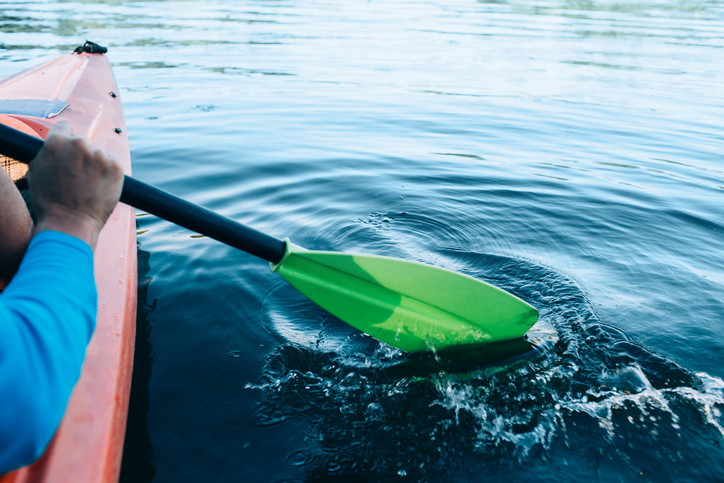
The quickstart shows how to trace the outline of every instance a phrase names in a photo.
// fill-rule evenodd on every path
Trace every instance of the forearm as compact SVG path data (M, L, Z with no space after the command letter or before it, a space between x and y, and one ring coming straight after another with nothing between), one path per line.
M18 267L32 235L33 224L23 199L10 178L0 168L0 227L3 227L0 231L0 290L11 279Z
M0 393L3 402L0 406L0 473L30 463L40 455L51 439L61 419L73 388L79 376L86 349L95 325L96 309L96 292L93 274L93 261L91 249L86 243L62 233L47 231L35 236L17 273L0 298Z

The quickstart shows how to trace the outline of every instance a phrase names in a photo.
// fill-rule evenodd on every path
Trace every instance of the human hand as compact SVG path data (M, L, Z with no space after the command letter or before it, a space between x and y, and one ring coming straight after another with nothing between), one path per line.
M32 205L37 217L36 233L45 230L53 230L66 233L84 241L95 249L99 233L119 200L123 184L123 172L115 157L107 154L92 145L84 138L72 135L72 126L68 123L62 120L50 130L44 146L30 165L28 176Z

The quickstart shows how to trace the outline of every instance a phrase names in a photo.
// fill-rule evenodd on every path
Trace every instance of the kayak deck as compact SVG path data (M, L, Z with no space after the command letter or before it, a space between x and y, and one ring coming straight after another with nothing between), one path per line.
M98 293L98 313L96 329L87 350L81 376L75 387L62 422L53 440L42 457L31 465L1 476L0 483L59 482L116 482L119 476L128 407L135 338L136 301L136 237L134 208L119 203L100 234L95 253L95 276ZM0 123L44 139L52 125L61 120L70 121L74 133L84 136L94 144L117 157L125 174L131 175L131 161L121 101L109 61L103 54L68 54L0 81Z

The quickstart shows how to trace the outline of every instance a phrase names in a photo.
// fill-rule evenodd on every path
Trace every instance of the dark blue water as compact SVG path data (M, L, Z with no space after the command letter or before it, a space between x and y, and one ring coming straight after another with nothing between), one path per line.
M0 76L49 59L89 39L108 46L127 114L135 176L277 237L289 237L302 247L386 255L442 266L492 283L534 304L542 316L526 339L474 352L412 356L383 345L344 324L305 299L257 259L139 212L139 333L123 481L187 482L376 481L722 481L724 472L724 129L724 3L717 0L626 2L576 0L504 1L191 1L0 2Z

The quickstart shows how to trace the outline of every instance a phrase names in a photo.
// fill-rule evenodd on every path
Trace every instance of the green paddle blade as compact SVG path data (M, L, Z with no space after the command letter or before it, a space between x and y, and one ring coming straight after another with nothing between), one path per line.
M522 337L538 318L537 310L518 298L496 287L470 277L443 269L418 263L385 257L333 252L309 251L286 241L286 253L280 263L271 265L274 270L306 296L335 316L371 336L405 351L418 352L428 349L439 350L454 346L508 340Z

